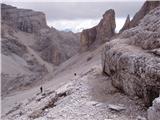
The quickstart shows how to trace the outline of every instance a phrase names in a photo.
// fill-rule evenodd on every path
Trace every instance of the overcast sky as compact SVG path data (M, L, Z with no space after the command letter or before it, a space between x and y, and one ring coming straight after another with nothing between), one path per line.
M42 0L38 2L13 2L14 1L10 2L10 0L5 0L5 3L21 8L32 9L37 11L41 11L45 13L46 15L47 21L49 25L54 27L60 30L69 29L70 29L75 32L79 32L82 29L93 27L94 25L98 24L98 23L102 17L102 16L106 10L110 9L114 9L116 14L117 29L116 27L117 32L121 27L122 27L126 17L128 14L132 17L140 8L143 5L144 1L145 0L135 1L131 1L133 0L129 1L131 2L125 1L118 2L118 0L106 2L103 1L99 2L45 2Z

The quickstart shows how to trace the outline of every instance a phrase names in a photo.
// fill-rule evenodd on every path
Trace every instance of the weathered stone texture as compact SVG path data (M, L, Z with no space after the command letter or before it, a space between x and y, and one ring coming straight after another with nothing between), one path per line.
M111 10L106 11L104 15L103 16L103 17L98 25L90 29L83 30L81 34L81 40L80 38L81 46L81 51L85 51L91 48L91 47L94 48L103 43L107 41L110 41L110 38L114 36L115 34L115 26L116 28L115 19L115 14L114 10L110 9Z
M119 32L120 33L125 30L129 29L130 27L130 16L128 15L124 24L122 28Z
M159 42L160 36L160 7L157 7L148 14L143 18L138 26L134 28L125 31L118 37L120 38L115 39L108 43L107 42L102 55L102 63L103 71L112 78L112 82L114 86L120 89L126 93L127 94L133 96L138 96L143 99L145 103L147 106L151 105L153 99L159 96L160 80L160 58L159 54L156 54L159 52L152 52L155 51L159 51L160 47L160 40Z
M130 21L126 27L125 26L124 24L123 28L119 31L121 32L128 29L132 28L138 25L139 24L141 19L152 10L160 5L160 1L146 1L142 7L135 15L131 21Z
M41 12L36 12L31 10L23 9L19 9L15 7L13 7L9 5L1 4L2 19L3 21L4 22L10 26L14 26L13 27L25 32L32 33L32 32L36 32L40 29L42 28L46 28L47 26L46 21L45 14Z
M148 120L159 120L160 118L160 97L156 98L153 102L153 104L148 110Z

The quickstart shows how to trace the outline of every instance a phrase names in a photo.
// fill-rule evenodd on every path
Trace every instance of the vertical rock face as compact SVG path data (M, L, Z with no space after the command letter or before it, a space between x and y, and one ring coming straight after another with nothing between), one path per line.
M130 22L128 26L129 27L124 27L120 30L121 32L128 29L132 28L138 25L141 19L148 13L153 9L160 5L160 1L146 1L140 10L138 11Z
M107 42L105 41L109 41L109 40L115 33L116 24L115 23L115 14L114 10L110 9L111 10L106 11L104 15L103 14L103 18L97 26L96 31L97 29L96 41L102 43Z
M102 56L102 64L103 70L107 75L111 77L113 85L127 94L131 96L138 96L143 99L146 105L146 106L150 106L155 98L159 96L160 84L160 6L154 9L147 14L141 21L138 26L135 27L131 29L127 30L120 34L119 38L113 40L107 43L104 49Z
M115 19L115 14L114 10L111 9L107 11L106 10L105 14L104 14L102 19L98 25L90 29L83 30L81 34L81 40L80 38L81 46L81 50L83 51L87 50L92 47L94 48L95 47L107 41L109 41L112 36L114 36L115 32L115 26L116 28Z
M84 30L82 31L80 40L81 46L81 51L84 51L86 50L90 47L91 43L92 45L94 41L95 43L97 32L96 27L92 27L94 28Z
M45 14L41 12L36 12L31 10L23 9L18 9L15 7L13 7L9 5L1 4L1 10L2 14L1 12L2 19L5 23L24 32L33 33L31 32L36 32L40 29L42 28L46 28L47 26L46 21Z
M126 19L125 23L121 30L118 32L120 33L125 30L130 28L130 16L128 15Z

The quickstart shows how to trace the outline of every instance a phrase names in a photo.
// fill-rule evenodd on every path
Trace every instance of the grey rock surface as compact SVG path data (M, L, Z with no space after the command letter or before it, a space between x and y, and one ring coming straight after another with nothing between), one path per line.
M80 46L79 39L79 35L72 32L60 32L53 28L49 28L51 29L47 29L44 31L40 31L36 37L35 36L36 41L32 48L38 52L42 58L44 60L55 65L58 65L68 59L74 55L78 53L79 49L79 44Z
M15 7L9 5L3 4L1 4L2 18L3 21L10 26L14 27L15 29L19 29L19 30L30 33L36 32L40 29L42 28L46 28L47 26L46 21L45 14L41 12L36 12L32 10L26 9L19 9Z
M115 30L116 26L115 21L115 14L114 10L110 9L111 10L106 11L103 16L103 17L98 25L92 28L88 29L82 31L80 41L81 47L81 51L85 51L90 49L91 48L95 48L97 47L103 43L110 40L110 38L114 36L115 34Z
M148 110L148 120L158 120L160 117L160 97L156 98L153 102L153 104Z
M124 24L122 28L119 32L120 33L125 30L129 29L130 27L130 16L128 15Z
M132 28L138 25L139 24L141 19L153 9L159 6L160 5L160 1L146 1L139 11L138 11L130 22L128 21L127 25L126 26L126 22L123 27L120 31L121 32L128 29Z
M160 80L160 59L159 55L150 53L155 49L159 49L160 47L160 41L159 43L160 35L160 31L159 33L160 27L160 7L157 7L148 13L141 21L138 26L135 27L131 29L125 31L120 34L120 36L108 43L106 43L104 50L102 54L102 64L103 70L107 75L111 77L113 85L122 91L131 96L138 96L143 99L146 105L146 106L150 106L152 102L155 98L159 96Z

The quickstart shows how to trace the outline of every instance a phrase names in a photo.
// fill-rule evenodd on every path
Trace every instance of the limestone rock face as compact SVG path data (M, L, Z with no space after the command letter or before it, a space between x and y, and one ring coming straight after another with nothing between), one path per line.
M127 94L131 96L138 96L143 99L146 105L149 106L155 98L159 96L160 80L160 58L159 54L157 54L160 49L160 7L158 7L151 11L143 18L138 26L128 30L124 31L118 38L113 40L105 45L102 56L102 64L103 70L107 75L111 77L113 85Z
M82 31L80 40L81 46L81 51L83 51L87 50L90 46L92 44L95 42L97 33L96 27L92 27L94 28L84 30Z
M140 10L138 11L130 22L130 24L129 22L126 28L124 24L123 28L120 30L122 32L123 31L134 27L138 25L139 24L141 19L148 13L153 9L160 5L160 1L146 1Z
M47 26L46 21L45 14L41 12L37 12L27 9L29 10L25 9L19 9L15 7L9 6L11 5L1 4L2 18L3 21L10 26L14 26L13 27L25 32L32 33L32 32L36 32L40 29L42 28L46 28Z
M130 28L130 16L128 15L126 19L125 23L122 28L119 32L120 33L125 30Z
M156 98L153 102L153 104L148 110L148 120L158 120L160 117L160 97Z
M112 36L114 36L115 32L115 26L116 28L115 19L115 14L114 10L110 9L111 10L106 11L104 15L103 16L103 17L98 25L90 29L83 30L81 34L81 50L83 51L87 50L92 47L94 48L95 47L107 41L109 41Z
M104 15L103 14L103 18L100 22L97 27L97 31L96 40L101 42L103 43L107 41L109 41L109 40L115 33L116 24L115 23L115 14L114 10L110 9L111 10L106 11Z

